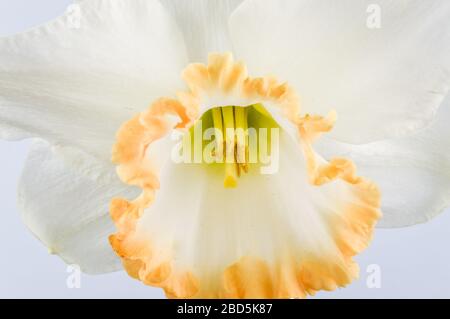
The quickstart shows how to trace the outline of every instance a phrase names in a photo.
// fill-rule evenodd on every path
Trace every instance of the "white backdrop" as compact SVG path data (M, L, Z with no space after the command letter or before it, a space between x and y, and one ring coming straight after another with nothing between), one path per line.
M15 143L0 141L0 201L1 205L0 240L0 298L156 298L163 298L163 293L158 289L147 287L129 277L123 272L94 276L82 275L80 289L69 289L66 282L69 275L66 265L56 256L50 255L42 244L33 237L21 221L16 206L16 192L17 184L30 142L26 141ZM450 298L450 250L448 246L450 239L450 210L428 223L408 228L387 230L377 230L373 243L363 254L357 257L361 268L361 278L348 287L331 293L319 293L318 298ZM55 17L64 11L71 0L41 0L37 1L23 0L0 0L0 36L14 34ZM372 269L380 269L381 288L370 288L368 283Z

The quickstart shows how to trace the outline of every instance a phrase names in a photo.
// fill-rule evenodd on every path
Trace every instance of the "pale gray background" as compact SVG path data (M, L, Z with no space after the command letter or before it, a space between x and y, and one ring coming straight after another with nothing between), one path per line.
M56 256L49 255L45 247L32 236L21 221L16 206L16 188L29 145L29 141L12 143L0 141L0 201L1 205L0 238L0 297L5 298L159 298L164 296L159 289L147 287L128 277L124 272L95 276L82 275L80 289L68 289L66 285L67 273L65 264ZM331 293L320 293L318 297L336 298L450 298L450 251L448 244L450 237L450 210L428 223L404 229L377 230L374 241L367 251L357 258L361 267L361 279L355 282L347 288ZM53 18L62 13L71 0L0 0L0 36L19 32ZM382 285L380 289L369 289L366 285L367 274L366 269L369 264L377 264L381 267Z

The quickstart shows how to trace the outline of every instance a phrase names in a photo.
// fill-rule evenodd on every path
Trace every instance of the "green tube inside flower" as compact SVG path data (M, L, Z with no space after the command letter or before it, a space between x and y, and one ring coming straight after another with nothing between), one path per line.
M272 144L278 141L272 141L273 131L281 128L262 104L255 104L246 107L236 106L215 107L207 111L192 126L186 134L184 138L183 153L188 156L190 162L199 163L198 159L201 158L196 153L201 152L202 159L200 163L210 165L220 165L224 172L224 188L234 188L238 186L238 179L248 172L252 168L258 167L262 164L261 159L268 157L272 150ZM200 140L199 135L201 135L201 147L199 147ZM212 134L212 141L209 140Z

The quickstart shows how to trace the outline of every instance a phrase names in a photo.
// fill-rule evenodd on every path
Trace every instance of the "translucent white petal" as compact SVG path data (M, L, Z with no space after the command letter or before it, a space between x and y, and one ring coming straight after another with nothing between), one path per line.
M136 196L135 190L119 182L113 171L99 171L96 179L81 175L79 171L67 166L53 151L47 142L37 142L33 147L25 166L19 188L19 207L21 211L23 220L36 237L40 239L49 249L51 253L57 254L69 264L78 264L83 271L90 273L100 273L114 271L120 269L120 262L112 250L108 241L108 236L113 233L114 229L108 210L110 199L118 195L125 196ZM91 162L91 167L98 167L86 156L83 160Z
M428 1L414 0L397 1L345 0L340 1L328 0L249 0L242 4L233 14L230 21L231 34L236 55L247 63L252 74L263 74L271 73L291 84L302 98L302 110L307 113L325 114L331 109L336 109L339 117L335 130L331 134L336 138L346 142L359 143L374 141L380 139L408 135L430 123L449 87L450 77L450 33L449 22L450 2L445 0ZM376 28L376 14L380 12L380 28Z
M123 122L136 113L144 109L155 99L163 95L173 94L181 85L179 80L180 72L187 62L183 40L174 21L157 0L137 0L133 1L119 0L92 0L80 2L70 8L67 13L52 22L15 36L0 39L0 129L2 137L19 138L26 136L39 136L54 143L78 147L100 158L109 160L115 133ZM9 128L17 128L11 133Z
M323 139L317 145L321 152L330 156L342 155L355 161L360 173L370 178L379 185L382 195L382 205L383 217L380 221L379 226L384 227L398 227L412 225L425 222L434 217L450 205L450 97L448 97L440 108L435 122L428 128L411 137L381 141L363 145L354 146Z
M230 39L228 24L228 20L231 12L244 0L161 0L162 4L168 9L176 20L183 34L185 42L189 55L190 62L205 62L209 52L218 52L231 51L232 47Z

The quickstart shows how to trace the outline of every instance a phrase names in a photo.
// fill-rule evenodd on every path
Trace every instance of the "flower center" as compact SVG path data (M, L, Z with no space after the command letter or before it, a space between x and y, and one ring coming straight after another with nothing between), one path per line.
M220 165L219 173L224 172L224 187L235 188L241 175L256 175L254 168L259 168L259 173L264 175L278 173L278 168L280 125L287 127L292 124L296 127L306 122L311 126L323 125L316 119L301 119L299 111L299 99L296 93L287 83L283 83L271 76L251 78L244 63L234 61L231 53L210 53L207 64L195 63L189 64L182 73L182 77L186 83L188 89L176 92L176 98L162 97L153 102L149 108L122 125L117 135L117 141L113 149L113 162L119 164L117 171L122 180L144 189L144 195L141 199L145 205L151 201L156 189L160 188L159 175L159 157L156 143L171 132L184 137L177 147L182 147L182 153L177 149L171 152L172 160L177 163L205 163L212 167ZM328 126L316 128L322 130L332 128ZM177 123L172 123L175 116ZM316 136L308 136L311 140Z
M192 126L183 138L183 147L182 152L186 163L205 163L209 165L222 165L224 172L224 187L229 188L237 187L239 177L249 172L250 168L267 166L277 156L279 131L280 127L261 103L245 107L233 106L215 107L204 113Z

